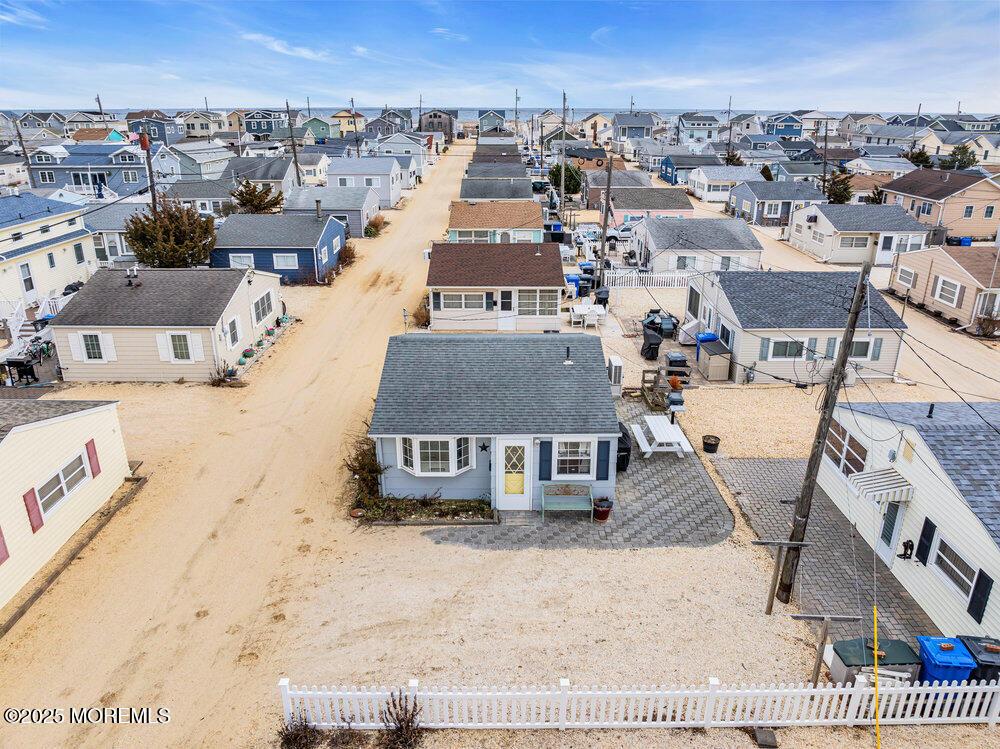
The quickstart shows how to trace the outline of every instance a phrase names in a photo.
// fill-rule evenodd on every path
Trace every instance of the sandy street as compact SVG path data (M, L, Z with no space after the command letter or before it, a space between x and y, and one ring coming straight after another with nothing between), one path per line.
M289 310L304 319L250 372L248 388L228 390L194 385L101 385L66 388L58 398L118 398L130 457L144 460L154 474L135 502L118 515L0 644L0 704L26 707L99 705L168 707L172 718L167 725L3 727L0 746L171 747L267 746L273 739L280 714L276 684L283 675L300 684L403 683L413 676L428 684L554 683L561 677L588 684L705 683L710 675L736 684L803 680L808 673L814 640L805 626L762 612L771 558L749 545L752 534L738 515L734 534L718 546L621 551L484 551L433 543L416 528L357 530L340 504L342 439L369 413L388 336L402 331L402 307L414 308L425 283L425 262L420 251L442 236L471 148L462 144L445 156L403 209L386 214L393 224L382 238L358 241L362 259L330 288L286 288ZM743 732L592 732L580 733L441 733L432 737L430 747L752 746ZM885 746L980 744L983 731L957 728L887 732ZM783 731L783 746L871 746L869 731Z

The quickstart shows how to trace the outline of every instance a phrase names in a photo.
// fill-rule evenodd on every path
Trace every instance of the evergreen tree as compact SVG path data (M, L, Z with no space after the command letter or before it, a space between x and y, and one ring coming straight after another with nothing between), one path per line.
M739 152L731 149L726 152L724 159L724 163L729 166L744 166L745 164Z
M850 175L843 172L836 172L828 178L824 192L831 204L845 204L849 203L853 195L853 190L850 183Z
M956 170L967 169L977 164L978 162L977 158L968 144L963 144L954 148L950 154L940 160L939 165L941 169L950 170Z
M230 193L236 205L236 212L254 214L277 213L281 211L284 203L284 195L279 189L275 194L271 185L256 185L248 180L244 180L243 184Z
M565 188L565 194L570 195L579 193L582 185L582 174L579 168L567 161L566 167ZM561 164L557 163L549 169L548 178L553 187L557 192L560 186L561 170Z
M881 187L876 185L869 196L864 201L870 204L882 204L885 200L885 194Z
M924 168L932 168L932 161L929 155L925 151L917 149L909 152L905 152L901 154L902 157L908 160L916 166Z
M156 216L145 212L133 214L125 223L125 239L140 264L154 268L185 268L207 262L211 249L215 246L216 236L213 218L202 217L194 207L185 207L178 201L160 198Z

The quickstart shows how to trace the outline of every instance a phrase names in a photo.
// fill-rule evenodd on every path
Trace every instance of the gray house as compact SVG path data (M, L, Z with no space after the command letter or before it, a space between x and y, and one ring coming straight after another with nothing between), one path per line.
M647 112L634 112L630 113L615 113L612 123L612 139L615 152L621 153L625 141L631 138L651 138L655 123L652 114Z
M826 196L812 183L800 181L766 181L762 180L739 183L731 189L729 202L726 209L727 213L743 219L750 223L772 226L786 226L793 211L808 205L828 202Z
M293 187L285 196L284 213L310 213L316 211L316 202L320 200L320 211L325 214L329 214L348 227L347 236L362 237L365 225L379 212L379 202L377 193L370 187L343 187L329 185L323 186Z
M285 193L295 184L295 171L292 157L276 157L251 156L247 157L235 157L230 159L222 175L221 179L232 184L234 189L245 181L249 181L257 185L269 185L275 190L279 190Z
M615 490L614 462L619 431L600 337L581 334L520 335L486 334L413 334L390 337L369 434L375 440L379 463L387 467L379 480L383 496L438 496L444 499L488 498L498 510L539 510L543 490L552 483L587 486L594 498L613 498Z
M462 180L460 194L460 200L473 202L483 200L530 200L534 198L530 179L526 177L519 178L500 179L480 178L467 178Z
M495 163L471 162L467 165L466 172L466 177L472 179L500 179L521 178L526 177L527 173L523 164L511 163Z
M229 161L236 156L222 142L212 139L172 144L171 150L179 159L181 180L213 180L220 179L225 171Z
M478 124L480 133L495 130L504 130L506 119L506 112L495 110L478 110Z
M167 197L179 201L183 205L196 208L200 213L221 216L223 207L233 202L231 193L235 188L231 182L194 180L176 182L163 192Z
M391 208L396 206L402 197L403 180L401 167L394 157L372 157L332 159L327 172L327 182L329 186L350 187L369 187L374 188L379 198L380 208Z

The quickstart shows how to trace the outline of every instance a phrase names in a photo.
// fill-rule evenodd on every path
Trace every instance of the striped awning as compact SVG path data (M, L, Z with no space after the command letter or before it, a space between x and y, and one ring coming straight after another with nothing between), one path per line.
M892 467L876 471L855 473L849 477L850 483L860 496L880 504L884 502L895 502L899 503L912 501L913 486Z

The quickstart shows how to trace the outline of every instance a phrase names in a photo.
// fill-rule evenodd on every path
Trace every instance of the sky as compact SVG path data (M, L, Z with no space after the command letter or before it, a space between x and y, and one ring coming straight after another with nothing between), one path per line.
M960 100L962 112L1000 112L1000 0L935 2L540 2L454 2L447 0L324 2L174 0L122 1L0 0L0 109L92 108L98 92L106 109L202 107L206 97L210 107L304 105L307 95L314 107L343 107L353 95L357 107L416 106L422 94L424 107L513 107L516 87L522 107L559 107L563 89L572 108L628 108L631 96L639 109L725 109L730 95L736 111L814 108L833 111L909 111L954 112Z

